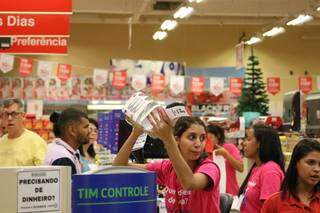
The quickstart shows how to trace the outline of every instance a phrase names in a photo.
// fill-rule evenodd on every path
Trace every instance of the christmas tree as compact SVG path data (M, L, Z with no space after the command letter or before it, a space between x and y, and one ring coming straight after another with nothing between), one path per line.
M243 112L258 112L262 115L267 115L269 108L269 101L267 93L266 94L265 84L263 81L261 69L258 68L259 62L257 57L253 55L253 51L251 51L251 56L249 57L244 80L243 84L242 93L239 99L239 103L237 107L238 116L242 116Z

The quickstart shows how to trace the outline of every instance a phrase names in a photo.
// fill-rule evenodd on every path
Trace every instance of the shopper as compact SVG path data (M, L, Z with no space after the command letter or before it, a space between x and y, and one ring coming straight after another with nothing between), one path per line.
M287 212L302 213L306 212L315 213L320 213L320 143L313 139L302 139L295 147L292 154L291 160L281 187L281 191L271 196L264 204L261 213L278 213Z
M68 108L62 112L57 121L54 128L54 132L56 137L53 141L48 147L48 152L45 158L44 165L53 165L70 166L71 168L72 174L81 174L81 165L79 159L80 156L77 150L81 144L85 144L89 143L89 121L87 115L83 112L79 110L72 108Z
M80 145L79 149L80 153L80 162L82 166L82 172L86 172L92 169L89 167L91 166L95 165L95 161L96 151L99 151L103 149L102 145L101 145L97 143L98 133L99 126L96 120L92 118L89 118L89 143Z
M165 197L167 212L196 212L201 213L220 212L219 205L219 188L220 172L218 167L210 160L203 157L206 133L206 126L199 118L186 116L179 118L173 129L164 112L160 111L160 116L159 120L155 115L148 116L153 127L152 134L163 141L170 160L162 160L156 163L140 164L129 164L137 167L144 168L157 173L157 180L158 184L167 186ZM139 128L134 127L130 136L120 150L112 165L128 165L128 161L132 147L136 140L142 132Z
M225 137L224 130L222 127L215 125L209 125L207 128L208 132L208 136L209 136L213 143L214 148L215 146L214 152L216 156L221 155L225 160L226 183L226 193L232 194L233 195L237 195L239 191L239 187L237 181L236 174L236 170L240 172L243 172L243 163L242 158L238 149L234 144L225 142Z
M281 183L284 177L284 159L281 148L280 140L276 130L274 130L270 127L263 125L255 125L247 130L247 137L243 144L244 148L244 153L247 158L254 160L254 164L240 188L239 193L241 202L240 212L247 213L251 213L260 212L264 201L270 197L274 193L279 191Z
M25 113L24 111L23 102L19 99L14 98L12 99L7 99L3 101L2 119L2 126L6 127L7 134L4 135L0 140L0 166L32 166L41 165L47 150L47 145L45 141L37 134L29 130L24 127L24 117Z

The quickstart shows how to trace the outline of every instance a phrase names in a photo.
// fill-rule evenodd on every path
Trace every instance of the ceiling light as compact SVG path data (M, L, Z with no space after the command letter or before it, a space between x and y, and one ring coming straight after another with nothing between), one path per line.
M163 30L167 30L169 31L174 29L177 25L177 21L173 20L165 20L161 25L161 29Z
M181 7L178 11L174 13L174 17L175 19L179 18L183 19L181 18L185 18L189 16L193 13L194 9L193 7Z
M272 29L264 33L263 34L264 38L266 36L271 37L281 34L285 32L285 29L282 27L273 27Z
M162 40L167 37L167 32L163 31L158 31L154 33L153 38L155 40Z
M204 0L189 0L190 3L194 2L199 3L200 3Z
M288 22L287 21L287 25L301 25L309 21L313 20L313 16L309 15L299 15L298 17Z
M320 11L320 5L318 8L317 6L317 11Z
M246 41L245 44L250 45L258 43L262 41L259 37L251 37L250 40Z

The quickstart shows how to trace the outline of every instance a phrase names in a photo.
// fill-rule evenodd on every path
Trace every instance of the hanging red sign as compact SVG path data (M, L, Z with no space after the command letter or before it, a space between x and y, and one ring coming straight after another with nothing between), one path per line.
M15 36L23 37L27 37L36 35L39 36L48 35L52 35L59 36L57 35L69 36L70 27L69 20L69 15L32 14L0 14L0 35L3 37Z
M242 78L238 78L234 77L235 78L230 78L229 86L230 92L234 94L236 96L240 96L241 94L243 83Z
M41 12L41 13L46 12L51 13L55 12L64 13L68 13L68 14L72 13L72 0L20 0L1 0L0 3L1 13L10 12L19 12L23 13L30 12L34 13Z
M58 78L62 81L66 81L67 80L71 77L71 73L72 67L70 64L58 64L58 68L57 73Z
M280 78L278 77L271 77L267 78L267 91L273 95L277 94L280 90Z
M153 93L159 93L164 91L165 85L165 80L163 75L159 74L153 74L152 76L151 89Z
M0 49L0 53L22 54L66 54L67 52L67 38L63 37L12 37L11 43L10 47L4 49Z
M113 73L112 86L119 90L125 89L124 88L127 84L127 71L123 70L124 71L114 71Z
M191 86L191 92L196 95L200 95L204 90L205 82L205 78L203 77L192 77L191 79L191 83L190 88Z
M30 57L29 59L27 58L20 58L19 68L19 72L22 77L25 77L29 75L32 71L33 65L32 67L33 63L33 61Z
M304 77L299 77L299 89L304 93L309 93L312 89L312 77L308 76Z

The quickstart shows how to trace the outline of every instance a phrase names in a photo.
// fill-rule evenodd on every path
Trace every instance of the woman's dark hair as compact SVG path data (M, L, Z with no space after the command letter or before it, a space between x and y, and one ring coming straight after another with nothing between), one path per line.
M92 158L95 158L96 154L94 149L94 145L92 144L88 147L87 151L88 155ZM98 131L99 127L98 122L93 118L89 118L88 121L89 119L89 123L93 124L97 129ZM79 145L81 146L78 148L81 155L84 156L85 156L85 151L84 153L83 145Z
M200 125L204 127L205 131L207 131L206 125L205 124L200 118L191 116L181 116L177 121L174 127L174 136L180 138L184 132L188 130L193 124L198 125ZM204 152L197 161L197 165L199 165L203 159L204 160L208 156L206 152Z
M55 112L52 113L49 118L50 120L53 124L53 132L55 136L56 137L60 137L60 131L58 126L58 122L60 115L60 113L55 111Z
M207 126L207 130L209 134L210 133L216 136L219 142L219 145L221 145L225 143L225 138L224 129L221 127L217 125L215 125L211 124Z
M291 196L296 200L299 201L298 194L297 196L298 176L297 165L298 161L299 161L311 152L316 151L316 152L320 152L320 143L317 141L313 139L302 139L295 147L293 151L291 159L283 182L281 186L281 197L283 201L288 194ZM320 190L320 182L318 182L314 189L314 193L319 192Z
M181 116L177 121L174 128L174 136L180 138L185 131L190 128L190 126L194 124L203 126L206 132L207 130L205 123L200 119L201 118L190 116Z
M284 157L282 152L280 139L277 131L275 130L271 127L264 125L260 124L256 124L251 127L253 129L255 138L259 144L259 148L258 152L261 163L266 163L270 161L272 161L278 164L282 171L284 172ZM239 190L239 195L243 194L252 171L256 164L254 164L246 177Z

